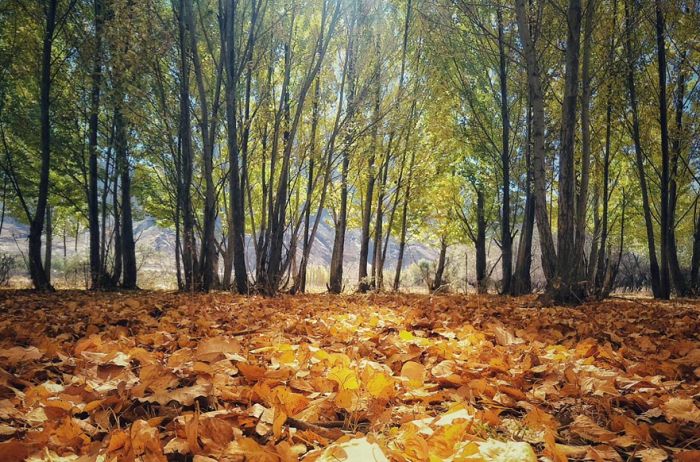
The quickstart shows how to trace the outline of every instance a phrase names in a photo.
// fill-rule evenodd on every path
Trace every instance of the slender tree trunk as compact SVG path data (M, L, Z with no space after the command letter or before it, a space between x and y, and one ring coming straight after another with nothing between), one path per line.
M698 294L700 287L700 213L696 212L697 216L695 218L694 222L693 245L691 264L691 281L690 283L692 291L696 296Z
M601 296L603 298L607 298L614 288L614 284L622 257L624 245L625 226L627 198L625 194L624 187L623 192L621 216L621 225L617 259L615 263L608 265L602 289Z
M406 244L407 224L407 217L410 198L413 166L415 162L415 150L409 147L410 138L414 125L414 119L416 104L416 95L414 94L407 126L406 129L405 146L405 150L412 149L407 185L402 208L401 229L396 269L394 275L393 290L398 292L400 285ZM404 31L402 49L401 70L399 84L399 97L397 101L402 97L405 86L405 73L409 34L412 15L412 0L407 0L407 5L404 23ZM394 213L396 209L396 204L392 210L388 226L387 239L382 252L381 264L383 265L388 245L388 240L393 222ZM400 190L402 171L397 184L397 203ZM393 140L393 132L389 138ZM405 160L405 151L403 159Z
M333 168L333 157L335 153L335 149L336 139L340 129L340 122L343 111L348 62L346 59L342 74L334 125L329 137L326 147L324 170L320 196L313 225L311 229L307 245L305 246L300 271L306 272L306 267L308 263L311 251L324 209L329 186L331 182L331 176Z
M41 237L43 230L49 190L49 180L51 149L51 128L50 111L52 49L56 22L57 6L58 0L48 0L41 63L40 92L40 131L41 163L39 175L39 188L36 208L34 216L30 223L28 258L30 274L34 286L37 290L48 291L53 290L42 262L41 251Z
M120 236L121 240L116 242L116 245L120 246L123 265L122 287L126 289L133 289L137 288L137 268L135 252L135 245L133 233L133 224L131 202L131 186L130 169L128 155L128 150L127 129L125 120L120 108L115 111L116 125L116 153L118 161L118 173L121 179L121 229Z
M384 208L384 203L386 187L388 175L388 168L391 154L390 147L387 151L381 167L381 174L380 183L377 200L374 247L373 264L373 276L372 281L375 289L379 291L383 290L383 251L385 250L383 232Z
M444 282L444 273L446 265L446 255L448 246L447 239L443 236L440 241L440 251L438 261L436 268L435 277L430 287L430 292L436 292L440 290L443 286Z
M201 62L197 45L197 34L192 5L192 0L186 0L183 14L185 15L187 28L189 32L190 47L199 97L200 113L200 127L202 142L202 161L204 169L205 193L204 215L199 274L195 282L196 288L207 291L213 288L214 276L214 263L216 259L216 245L215 236L216 216L215 189L213 177L213 141L210 137L209 109Z
M588 281L585 254L586 227L588 194L590 176L591 140L591 125L590 116L591 94L591 63L593 31L596 6L596 0L587 0L584 24L584 37L582 66L581 123L582 139L581 174L578 194L576 198L575 245L576 263L578 267L577 283L581 284L584 280ZM594 268L593 261L589 258L588 263L590 268ZM596 252L591 252L591 256L597 257ZM594 234L594 240L598 235Z
M44 266L49 284L51 283L52 255L53 232L52 213L51 207L47 205L46 212L46 236L45 249Z
M309 159L306 195L306 208L304 216L303 247L302 256L299 269L298 288L301 293L305 293L306 289L308 257L307 250L310 246L310 221L311 207L314 185L314 173L317 142L317 138L318 124L320 116L319 106L320 94L320 77L317 77L315 82L314 95L312 106L312 114Z
M290 254L286 256L287 261L283 260L284 235L287 221L287 211L290 176L290 165L292 158L292 149L301 119L305 101L309 91L320 69L331 38L340 15L341 7L339 0L337 0L331 10L331 0L326 0L323 4L320 28L321 32L316 42L315 57L307 71L295 98L296 106L293 118L286 132L282 162L273 211L270 223L270 247L266 265L267 273L263 282L265 292L269 294L277 293L282 277L282 271L286 269ZM286 86L283 82L283 88L289 86L291 61L291 56L286 59L290 64L285 66L285 78ZM294 27L294 14L290 23L290 38ZM291 54L288 43L284 54ZM273 155L276 150L273 146Z
M89 164L88 209L90 243L89 248L91 284L91 289L97 289L101 286L103 268L100 251L100 225L98 215L98 163L97 146L100 98L102 66L102 43L103 9L102 0L94 0L94 29L95 47L93 59L93 66L90 113L89 120L89 138L88 142Z
M184 283L182 274L181 255L182 245L181 245L180 206L181 201L178 194L176 202L174 222L175 224L175 249L176 271L176 278L178 290L184 290ZM177 184L179 185L181 181L178 174Z
M535 211L535 205L532 190L531 136L532 128L532 112L530 102L530 98L528 95L528 107L526 119L527 129L527 144L525 149L526 161L526 185L525 190L526 194L525 207L522 227L519 240L516 267L511 286L511 295L517 296L531 292L531 277L530 273L532 258L532 241L534 233Z
M599 255L598 247L600 243L600 233L601 221L599 213L600 191L598 185L596 185L594 191L593 203L594 225L590 251L588 257L588 264L586 268L586 272L583 275L588 286L594 288L595 273L597 266L597 259Z
M510 153L509 134L510 130L508 98L507 79L506 58L502 14L501 8L497 7L499 66L500 95L501 101L502 135L501 165L503 177L502 190L501 225L502 279L502 293L506 294L511 291L512 267L512 240L510 226Z
M411 149L411 156L409 161L405 195L403 200L401 216L401 230L399 240L399 249L395 273L393 288L394 291L398 291L400 286L401 276L403 267L406 244L408 223L408 212L412 185L413 169L414 171L416 149ZM384 256L388 245L388 238L383 253ZM409 149L408 142L408 134L407 136L406 149ZM387 236L390 233L391 223L387 232Z
M632 46L632 30L634 22L631 0L625 0L625 46L627 57L627 85L632 115L632 137L634 142L636 165L639 177L648 246L648 255L650 263L650 275L653 294L657 298L662 298L663 293L660 286L660 273L657 258L652 218L642 151L634 72L636 61L634 57Z
M581 0L570 0L567 15L568 30L565 59L565 71L564 94L562 109L562 120L559 162L558 221L557 250L557 280L549 284L552 294L557 301L568 302L577 302L581 301L583 293L577 283L576 276L575 233L576 198L575 177L575 161L576 105L578 97L578 86L581 16Z
M610 193L609 192L609 174L611 158L612 102L613 81L616 74L612 73L607 79L606 98L606 123L602 186L603 190L603 210L601 220L601 233L594 284L596 293L600 295L609 262L609 257L607 252L608 244L608 226ZM615 34L611 34L610 39L610 45L608 53L608 65L609 69L613 69L615 62ZM613 0L613 20L612 29L616 32L617 4L617 0Z
M372 286L368 280L368 273L367 268L369 251L370 235L370 224L372 213L372 204L374 196L374 186L376 177L375 166L375 161L377 146L378 127L380 115L381 93L381 59L378 38L375 50L376 50L375 83L374 106L373 110L371 144L369 150L367 187L365 194L363 205L359 262L358 285L358 290L364 293Z
M354 133L354 126L352 118L355 111L356 74L355 69L356 50L354 48L355 39L353 35L357 12L353 11L351 20L350 31L348 35L347 55L348 64L347 68L348 76L348 122L349 126L345 138L345 144L342 153L340 196L340 203L335 225L335 233L330 266L330 274L328 288L329 292L337 294L343 291L343 259L347 221L348 175L349 171L350 151Z
M669 221L669 189L670 167L668 124L667 118L666 81L665 30L665 21L660 0L656 0L656 31L659 87L659 103L661 138L661 144L662 164L660 184L661 200L660 213L661 237L660 250L661 254L659 288L659 298L670 299L669 258L670 247L669 236L669 228L674 225Z
M672 150L669 195L669 211L668 248L670 273L678 296L685 297L690 294L689 288L680 266L678 256L675 231L676 223L676 213L678 189L677 181L678 171L678 162L682 155L683 117L685 94L685 75L683 67L685 60L685 53L682 53L678 66L678 75L677 86L675 96L675 135L672 142Z
M540 244L542 256L542 267L547 279L552 281L556 272L556 253L547 211L546 195L545 156L544 127L545 120L543 94L535 47L530 31L525 0L516 0L515 6L519 35L523 44L527 67L528 79L528 84L530 91L533 114L532 120L533 124L533 143L532 160L534 187L535 216L540 239Z
M186 22L186 11L185 0L179 0L179 7L178 21L179 31L180 63L180 121L179 134L182 154L181 159L182 179L181 192L183 227L183 266L185 282L185 290L190 291L194 289L196 259L195 255L194 220L191 197L192 171L193 152L191 131L189 79L190 70L189 57L190 52L188 44Z
M487 293L486 254L486 226L484 204L484 192L480 187L477 191L477 233L475 242L476 258L476 265L477 287L478 293Z
M337 294L342 292L343 288L343 261L345 238L347 223L348 174L349 166L349 154L347 145L343 152L341 175L340 208L335 225L335 235L330 268L329 292Z
M108 283L111 288L118 286L122 278L123 268L123 263L122 252L123 248L121 236L121 201L119 197L119 180L120 182L119 166L116 166L113 182L113 200L114 228L114 264L111 279ZM119 162L118 156L115 152L116 159L115 162ZM115 120L116 118L117 110L115 112ZM115 145L116 143L116 136L115 138Z

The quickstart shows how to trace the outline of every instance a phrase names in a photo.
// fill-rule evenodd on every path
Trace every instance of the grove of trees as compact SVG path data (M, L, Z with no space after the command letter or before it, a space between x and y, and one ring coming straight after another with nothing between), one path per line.
M430 290L443 287L448 248L457 244L474 246L478 291L485 291L493 265L498 265L498 291L514 296L532 292L534 271L544 274L547 295L557 302L577 303L590 296L605 297L615 288L623 252L643 256L640 272L657 299L700 293L700 3L695 1L579 0L470 0L6 0L0 3L0 176L3 212L29 224L27 267L35 289L51 290L51 244L54 233L89 229L89 276L92 289L138 288L134 222L147 214L175 232L177 283L185 291L233 290L239 293L305 292L311 252L322 220L331 220L334 235L327 287L329 292L399 290L408 242L427 241L440 252ZM348 276L343 257L348 229L360 229L359 271ZM398 242L397 267L386 268L389 240ZM498 247L499 261L486 261L490 241Z

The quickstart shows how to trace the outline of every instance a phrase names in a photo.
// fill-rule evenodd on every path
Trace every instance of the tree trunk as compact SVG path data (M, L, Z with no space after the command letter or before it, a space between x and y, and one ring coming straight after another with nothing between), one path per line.
M565 75L559 162L557 263L557 277L553 284L549 284L554 299L560 302L580 302L583 294L576 277L575 232L576 199L575 160L576 107L578 95L578 86L581 16L581 0L570 0L567 15L568 29L565 59Z
M668 238L669 250L668 248L670 272L677 295L683 297L689 296L690 292L687 283L680 266L678 256L675 231L676 223L677 189L678 163L682 155L683 116L685 97L685 75L683 67L685 60L685 52L683 52L678 63L678 78L675 99L675 135L672 142L672 150L669 195L669 234Z
M528 96L527 125L526 166L526 194L525 207L523 221L518 248L516 267L511 286L511 295L516 296L528 293L532 290L531 283L532 241L534 232L535 212L535 205L532 190L532 183L533 177L532 173L531 152L532 112Z
M216 259L216 245L215 236L216 216L215 189L213 177L213 140L210 136L210 129L209 114L209 109L201 62L197 46L197 36L192 5L192 0L186 0L183 14L185 15L187 27L189 31L190 47L198 92L200 109L200 129L202 141L202 161L204 169L205 191L205 197L203 227L203 233L201 245L199 276L195 282L196 288L204 291L208 291L213 288L214 276L214 263ZM218 85L221 78L217 78Z
M45 249L44 266L49 284L51 283L52 253L53 233L52 214L51 207L47 205L46 212L46 236Z
M410 197L413 166L415 162L415 149L409 147L410 136L412 132L414 125L413 119L415 114L416 102L416 98L414 93L408 123L408 127L406 127L405 150L412 150L405 196L403 202L399 248L395 273L394 275L393 290L398 291L400 287L402 269L406 245L407 223L407 216ZM399 96L397 102L402 97L405 86L405 73L408 44L408 40L412 14L412 0L407 0L407 5L404 23L404 31L402 49L401 70L399 84ZM382 252L382 266L384 261L394 214L395 206L392 211L389 223L389 230L386 243ZM397 183L397 201L400 188L401 178ZM393 140L393 132L389 137Z
M625 222L626 203L627 199L625 195L624 188L623 193L621 217L620 242L619 243L617 259L614 265L608 264L601 292L601 298L607 298L613 290L615 281L621 260L623 251L624 244Z
M131 193L130 186L131 182L128 152L127 126L120 108L115 111L116 137L115 143L116 149L116 154L118 161L118 170L121 180L121 229L120 236L121 240L115 244L121 246L121 253L123 264L123 274L121 286L126 289L136 289L137 273L137 269L135 251L135 245L133 233L133 224L131 202Z
M510 129L507 82L506 58L502 14L501 7L497 7L499 63L500 98L502 125L502 139L501 162L503 178L502 191L501 224L502 279L501 292L507 294L511 292L512 265L512 240L510 226L510 154L509 133Z
M118 286L122 277L123 269L123 263L122 252L123 248L121 236L121 221L120 217L121 213L121 201L119 197L119 189L118 184L120 180L119 167L115 165L115 172L113 180L113 198L114 230L114 264L112 274L109 281L105 280L105 285L109 285L110 289ZM115 162L119 162L118 156L115 152L116 157ZM117 117L117 111L115 111L115 120ZM116 145L116 136L115 143Z
M190 291L194 289L196 259L195 255L194 220L190 190L192 182L192 151L193 153L191 132L189 78L190 71L189 58L190 52L187 37L185 0L179 0L179 7L178 21L179 31L180 65L180 119L179 134L181 146L181 161L182 177L181 192L183 227L183 269L185 281L185 290Z
M248 279L245 261L245 243L244 226L245 216L242 207L242 194L240 182L240 175L237 119L237 92L238 80L236 50L235 29L236 2L226 2L225 27L226 40L225 67L227 76L226 95L227 142L229 158L229 190L230 212L229 235L229 252L233 252L232 259L236 291L241 294L248 294Z
M394 292L399 290L406 245L408 210L411 192L413 171L415 163L415 149L412 149L411 155L408 168L408 175L405 195L402 206L401 225L401 232L399 240L399 248L396 268L393 288ZM388 246L388 239L384 251L385 253ZM408 135L407 137L406 149L408 149Z
M348 191L349 147L346 146L343 153L341 176L340 208L335 225L335 235L330 266L329 292L337 294L342 292L343 288L343 259L346 229L347 227L347 205Z
M544 131L545 123L544 104L540 73L538 66L536 50L530 32L525 0L516 0L515 6L519 35L523 44L527 67L528 83L533 111L533 150L532 154L534 189L535 216L540 239L540 244L542 256L542 268L548 280L553 280L556 270L556 253L547 211L546 196L545 153Z
M611 158L612 103L613 79L614 73L607 78L606 99L606 123L602 186L603 190L603 210L601 220L601 228L599 250L594 281L594 285L596 294L600 295L609 262L609 257L607 252L608 244L608 226L610 193L609 192L609 174ZM608 53L608 68L612 70L615 63L615 35L611 33L610 40L610 45ZM616 31L617 4L617 0L614 0L612 16L613 20L612 30Z
M597 267L597 259L599 254L598 247L600 243L600 231L601 221L599 213L600 192L597 184L595 187L593 201L593 213L594 225L590 251L588 255L588 265L581 265L586 270L583 274L587 286L593 289L594 285L595 272ZM592 289L586 292L591 293Z
M375 161L377 146L378 127L380 119L381 89L381 58L378 38L375 49L376 53L376 64L374 73L375 83L374 105L373 109L371 143L369 150L367 187L363 203L359 262L358 283L358 291L364 293L371 287L367 270L370 236L370 224L372 213L372 204L374 196L374 186L376 177L375 166Z
M436 268L435 276L430 287L430 293L440 291L443 286L444 282L443 281L446 264L446 254L448 246L447 239L443 237L440 242L440 251L438 261Z
M307 272L308 259L307 250L310 246L310 222L311 206L314 186L314 172L317 143L317 136L318 124L320 116L319 110L320 90L320 77L316 77L314 92L314 98L312 104L312 113L309 160L306 196L306 208L304 216L303 246L302 257L299 269L298 286L298 290L303 293L306 291Z
M700 288L700 213L696 212L697 216L694 221L693 246L691 264L691 282L690 282L692 291L697 295Z
M41 163L39 177L39 186L36 209L30 224L28 257L30 274L35 289L42 291L49 291L53 290L42 263L41 250L41 241L48 198L51 149L51 132L50 105L52 50L56 20L57 6L58 0L49 0L46 12L46 23L44 32L41 65L40 90L40 131Z
M374 247L373 264L373 283L376 290L383 291L383 245L384 241L383 232L384 208L384 203L387 179L388 175L388 168L390 153L390 148L386 153L382 167L379 190L377 200Z
M101 82L102 64L102 45L103 9L102 0L94 0L94 29L95 47L93 59L93 66L90 113L89 120L89 138L88 142L89 162L88 209L90 242L89 249L91 284L91 289L98 289L102 281L102 266L100 250L100 226L98 214L98 163L97 146ZM103 228L105 227L103 220Z
M347 221L348 175L351 145L354 133L352 118L355 112L356 70L356 51L354 47L354 38L352 33L357 12L353 11L348 39L347 52L346 58L348 62L347 70L348 74L348 122L349 126L345 138L345 144L342 153L340 196L340 206L335 223L335 232L331 258L328 291L337 294L343 291L343 259Z
M625 47L627 58L627 86L630 102L630 107L632 114L632 136L634 144L636 165L639 177L648 246L648 255L650 263L650 273L652 289L655 298L662 298L662 293L660 286L660 275L656 252L653 223L646 179L641 143L639 119L634 74L634 70L636 63L632 48L633 8L630 0L625 0Z
M484 204L484 192L480 187L477 191L477 233L475 242L476 258L476 265L477 287L478 293L486 293L488 288L487 286L486 261L486 226Z
M591 125L590 116L591 94L591 62L593 33L595 10L597 6L596 0L587 0L584 24L584 37L582 67L581 124L582 138L581 175L578 194L576 198L575 247L576 264L578 265L577 283L581 284L586 281L585 289L588 289L588 272L586 267L585 250L587 211L588 194L590 174L591 142ZM595 268L594 262L589 258L588 263L590 268ZM597 258L597 253L591 252L592 257ZM594 231L594 239L598 238ZM595 214L599 213L596 208ZM594 247L592 242L592 251Z
M660 184L661 200L660 213L661 237L660 250L661 254L659 286L659 298L670 299L669 258L669 253L672 249L669 240L669 228L674 225L669 221L669 189L670 167L668 124L667 118L666 81L665 32L665 21L660 0L655 0L656 12L656 33L658 62L659 102L662 164Z

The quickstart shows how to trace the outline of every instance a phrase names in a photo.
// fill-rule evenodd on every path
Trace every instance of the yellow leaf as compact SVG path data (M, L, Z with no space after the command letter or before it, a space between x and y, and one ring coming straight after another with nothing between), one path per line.
M372 396L376 398L389 398L393 394L394 388L394 384L393 380L382 372L378 372L372 376L367 384L367 390L370 394Z
M359 389L360 385L357 375L352 369L345 367L335 367L330 370L328 377L329 379L338 383L340 390L355 390Z
M412 332L406 331L407 330L402 330L401 332L400 330L399 337L400 339L406 341L410 341L414 339L415 338Z

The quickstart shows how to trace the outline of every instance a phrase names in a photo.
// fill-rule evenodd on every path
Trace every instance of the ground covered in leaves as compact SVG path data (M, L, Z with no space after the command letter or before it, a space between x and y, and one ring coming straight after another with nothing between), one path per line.
M106 294L65 292L48 295L0 291L0 460L187 461L483 461L512 462L584 460L607 461L700 461L700 303L615 299L578 308L539 307L533 298L393 296L308 296L247 299L226 294L188 295L169 293Z

